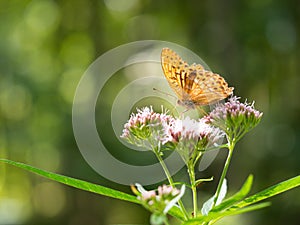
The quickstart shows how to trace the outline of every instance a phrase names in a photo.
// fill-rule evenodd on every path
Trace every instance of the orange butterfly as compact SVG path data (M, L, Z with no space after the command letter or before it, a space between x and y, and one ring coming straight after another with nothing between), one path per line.
M163 71L166 78L169 84L174 91L178 97L178 104L184 106L189 109L190 108L195 108L195 106L202 106L217 102L227 97L233 93L233 87L229 87L224 78L219 75L212 72L204 69L202 65L196 64L188 65L188 63L182 60L182 59L177 53L172 50L168 48L163 48L161 55L161 62Z

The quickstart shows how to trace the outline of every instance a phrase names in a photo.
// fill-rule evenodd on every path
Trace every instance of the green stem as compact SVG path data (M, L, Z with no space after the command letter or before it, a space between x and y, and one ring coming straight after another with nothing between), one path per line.
M191 186L193 198L193 213L194 217L197 217L198 206L197 205L197 190L195 176L194 168L193 163L189 163L188 166L188 170Z
M160 154L158 149L154 149L154 152L160 163L166 175L170 185L174 188L175 187L174 182L169 171ZM188 214L181 200L181 198L178 202L178 203L180 207L182 212L183 212L185 220L188 220Z
M228 142L228 151L229 149L228 155L226 160L225 165L223 169L221 177L218 185L217 188L214 201L213 206L215 206L221 190L222 185L226 176L229 165L231 160L234 147L235 143L231 138Z
M157 153L155 150L156 157L158 158L159 162L161 165L164 171L171 186L174 187L174 182L168 169L165 163L164 162L164 161L160 155L158 151Z

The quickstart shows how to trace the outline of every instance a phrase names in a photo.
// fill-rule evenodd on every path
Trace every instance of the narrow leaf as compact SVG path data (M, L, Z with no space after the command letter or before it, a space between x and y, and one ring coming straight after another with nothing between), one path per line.
M236 203L241 201L250 191L252 186L253 179L253 175L249 175L242 187L237 193L223 201L222 203L216 206L210 211L215 212L216 212L224 210L230 207Z
M184 222L182 225L197 225L210 222L210 224L212 224L217 221L227 216L231 216L240 214L256 210L264 208L269 206L271 204L267 202L268 203L262 203L247 207L243 208L242 209L238 208L235 210L229 211L225 211L221 213L216 212L212 213L208 213L210 214L206 216L201 216L197 218L194 218Z
M212 209L215 197L215 195L213 196L204 203L202 208L201 211L202 215L208 215L208 214L210 211ZM217 205L221 203L225 196L227 191L227 181L228 180L224 179L220 192L219 196L216 202Z
M224 180L221 187L220 193L216 202L216 205L218 205L222 202L226 195L227 191L227 181L225 178Z
M67 185L73 187L83 190L91 192L110 197L135 203L139 203L138 199L135 196L115 190L99 185L91 183L74 178L69 177L51 172L46 171L26 164L9 160L5 159L0 159L0 162L4 162L26 170L42 176L47 178Z
M99 185L73 178L47 171L22 163L6 159L0 159L0 162L3 162L23 169L39 175L44 177L72 187L73 187L90 192L102 195L109 197L134 203L140 204L140 203L136 196L135 196L115 190ZM175 206L167 213L181 220L185 220L183 214L180 210L180 209Z
M281 193L297 187L300 186L300 175L270 187L260 192L249 197L248 197L239 203L233 206L238 207L244 207L249 205L263 200L279 194Z
M212 196L211 198L206 201L203 205L202 209L201 210L202 215L206 215L204 216L208 215L208 214L211 209L212 208L215 196Z

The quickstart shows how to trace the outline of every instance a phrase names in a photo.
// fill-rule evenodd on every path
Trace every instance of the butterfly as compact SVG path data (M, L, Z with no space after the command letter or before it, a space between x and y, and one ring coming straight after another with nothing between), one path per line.
M195 106L202 106L210 104L215 103L227 97L233 93L233 87L229 87L226 81L220 75L204 69L202 65L194 63L190 65L181 58L177 53L172 50L168 48L163 48L161 54L161 62L163 71L166 78L170 86L176 94L178 98L178 104L187 108L195 108Z

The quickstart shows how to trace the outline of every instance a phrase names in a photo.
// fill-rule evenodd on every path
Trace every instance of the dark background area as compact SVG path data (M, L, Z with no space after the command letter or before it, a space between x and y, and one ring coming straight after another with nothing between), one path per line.
M300 168L300 150L297 144L300 139L300 103L299 98L300 82L299 69L300 49L299 38L300 16L300 3L295 0L282 1L268 0L224 1L208 0L196 1L107 0L103 1L67 0L56 1L46 0L36 0L32 1L16 0L6 1L0 0L0 157L24 162L44 169L93 182L130 193L130 187L110 182L93 171L84 160L77 148L72 129L72 103L77 84L87 67L98 57L107 51L122 44L138 40L151 39L173 42L190 49L196 53L209 65L212 70L223 75L231 86L235 87L235 94L251 101L256 100L256 108L264 112L262 122L238 143L229 171L228 179L230 192L237 191L250 172L255 176L252 193L299 174ZM62 185L9 166L0 165L0 224L46 225L50 224L65 225L148 224L149 214L141 207L89 193ZM263 210L229 218L218 224L299 225L300 193L297 189L271 199L272 206ZM199 176L207 177L212 175L219 177L225 158L225 152L221 152L208 170ZM109 124L102 122L108 119L111 99L107 97L104 103L99 102L99 107L104 107L107 113L100 115L98 130L105 130ZM126 158L126 152L113 136L106 135L105 140L110 147ZM200 198L204 201L214 192L216 185L215 181L200 188ZM116 85L126 84L126 79L115 80ZM107 87L107 95L109 95L111 87Z

